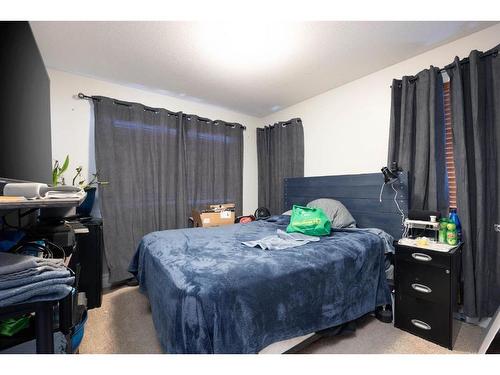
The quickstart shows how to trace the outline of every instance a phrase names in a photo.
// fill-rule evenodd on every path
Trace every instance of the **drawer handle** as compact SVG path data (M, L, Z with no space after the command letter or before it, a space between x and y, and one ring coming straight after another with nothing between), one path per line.
M431 330L431 326L428 324L422 321L416 319L412 319L411 322L413 325L419 328L426 330Z
M416 283L410 284L412 285L410 286L415 290L422 293L426 293L427 294L432 292L432 289L429 287L428 286Z
M412 253L412 257L417 260L422 261L423 261L427 262L432 260L432 257L426 254L418 253Z

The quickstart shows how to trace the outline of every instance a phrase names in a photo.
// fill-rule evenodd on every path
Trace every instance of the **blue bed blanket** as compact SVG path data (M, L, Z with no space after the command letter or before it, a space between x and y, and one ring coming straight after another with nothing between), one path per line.
M289 218L280 217L273 221L259 221L216 228L201 228L172 230L150 233L143 238L128 270L138 278L141 290L147 294L151 305L153 319L163 350L168 353L255 353L272 343L339 325L365 315L381 305L390 303L390 295L384 273L384 243L378 235L365 231L336 231L318 241L294 248L272 251L244 246L241 242L256 240L274 233L288 224Z

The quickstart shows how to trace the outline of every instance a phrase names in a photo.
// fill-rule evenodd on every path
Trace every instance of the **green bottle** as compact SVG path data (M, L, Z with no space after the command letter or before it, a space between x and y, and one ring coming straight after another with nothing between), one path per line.
M444 218L443 217L440 221L439 233L438 240L439 243L447 243L447 231L448 219Z
M457 245L458 241L458 237L456 225L455 223L449 222L447 225L447 232L446 237L447 241L446 241L448 245L452 245L453 246Z

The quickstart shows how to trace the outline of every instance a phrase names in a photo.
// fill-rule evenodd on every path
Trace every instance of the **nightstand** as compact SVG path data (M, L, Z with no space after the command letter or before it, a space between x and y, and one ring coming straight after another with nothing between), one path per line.
M459 294L460 271L461 267L461 244L448 252L444 252L397 244L395 244L395 318L394 323L396 327L452 350L460 325L459 321L453 319L453 314L457 312L460 299Z

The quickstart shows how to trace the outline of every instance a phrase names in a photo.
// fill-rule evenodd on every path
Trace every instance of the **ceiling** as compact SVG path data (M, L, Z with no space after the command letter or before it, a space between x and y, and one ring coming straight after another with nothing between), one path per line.
M261 117L376 71L492 25L496 22L294 22L261 23L257 22L182 22L174 21L152 22L30 22L47 67L141 88L158 91L165 94L223 107L254 116Z

